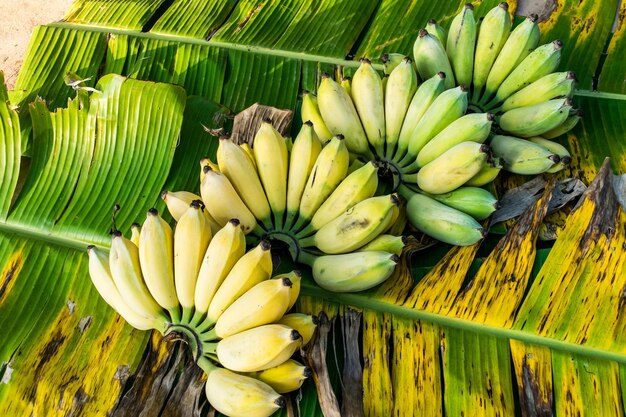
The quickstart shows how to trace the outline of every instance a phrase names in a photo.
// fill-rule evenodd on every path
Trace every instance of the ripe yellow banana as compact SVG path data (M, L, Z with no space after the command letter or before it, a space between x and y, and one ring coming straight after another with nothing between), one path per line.
M309 368L294 360L290 359L279 365L265 370L264 370L255 374L253 377L269 385L277 392L282 394L294 391L300 388L306 379L312 376L312 372Z
M92 281L97 290L108 305L110 306L128 322L132 326L140 330L146 330L155 329L163 333L165 327L166 321L165 317L161 314L157 316L148 317L138 313L127 304L117 288L111 275L109 264L109 260L106 254L91 244L87 249L89 260L89 273Z
M271 224L271 219L270 206L267 199L257 171L244 150L238 145L227 138L220 138L217 153L217 158L221 173L228 179L239 196L251 213L265 225Z
M139 259L144 280L153 297L161 307L169 311L174 322L180 319L179 302L174 281L174 242L172 228L159 215L157 209L150 209L141 230L138 245Z
M474 89L474 96L478 97L486 83L490 71L495 61L509 36L511 28L511 22L507 3L503 2L493 8L486 14L481 23L475 50L473 81Z
M558 163L555 164L549 169L545 172L552 173L558 172L571 163L571 155L567 149L562 145L560 143L549 140L542 137L533 137L528 140L534 143L543 147L557 155L560 159Z
M454 208L472 216L477 220L483 220L490 216L497 208L498 202L496 198L487 190L478 187L464 186L445 194L431 195L428 196L450 207Z
M201 314L205 314L207 312L212 299L226 277L238 260L245 254L246 248L246 244L245 235L237 219L231 219L227 224L214 235L209 244L204 256L198 275L195 291L194 302L196 310Z
M245 254L237 261L219 287L210 303L207 314L207 321L210 323L215 323L226 309L237 299L256 284L269 279L273 268L270 249L271 247L269 241L263 240L256 247Z
M205 391L209 402L220 414L232 417L269 417L281 408L285 407L286 403L284 397L274 391L268 384L248 376L239 374L223 368L218 368L208 373Z
M194 297L197 278L207 248L212 237L210 227L202 212L204 208L200 200L194 200L177 224L174 233L174 279L177 295L183 310L182 321L186 323L192 318L194 306Z
M473 11L473 4L467 3L459 14L453 20L449 29L447 38L446 49L454 74L457 84L469 87L472 81L474 60L474 54L477 32L477 27Z
M271 279L278 280L286 278L290 280L292 285L289 290L290 297L288 305L286 311L289 311L297 301L300 292L302 273L298 270L292 270L291 272L278 275Z
M549 131L564 123L567 118L572 107L572 99L554 99L542 103L527 107L523 107L510 110L504 113L499 119L499 125L501 129L516 136L527 137L537 136Z
M226 368L238 372L252 372L261 371L278 365L289 359L302 343L302 338L296 330L280 324L267 324L250 329L225 338L216 343L215 349L219 362Z
M386 134L385 119L385 98L383 94L382 80L377 71L372 67L371 63L368 59L363 58L359 67L354 74L352 85L352 92L351 96L355 106L369 142L378 155L383 155Z
M390 154L398 142L407 110L417 89L418 81L411 59L407 57L395 68L389 76L385 93L384 107L386 131L386 140L387 152Z
M200 160L200 182L201 184L204 179L205 175L205 166L209 166L212 170L216 172L220 172L220 170L219 165L213 162L208 158L205 157ZM185 211L186 207L185 208L181 213Z
M244 150L245 153L248 158L248 159L255 169L257 168L256 162L254 158L253 152L250 146L247 142L243 143L239 145L242 150Z
M333 136L326 125L321 115L318 104L317 97L305 89L303 92L303 99L301 113L303 122L310 121L313 125L313 127L317 136L322 143L328 142Z
M444 28L439 25L435 19L429 19L425 28L429 34L433 36L438 39L438 40L445 49L448 36Z
M346 146L350 152L357 154L369 156L373 156L369 149L369 143L360 121L359 117L351 98L340 85L331 78L328 74L324 74L318 90L318 101L320 112L324 121L330 132L334 135L343 135L345 138Z
M498 157L493 157L485 163L479 172L470 179L463 185L469 186L480 187L485 185L493 181L497 176L503 167L502 159Z
M317 317L301 313L291 313L285 315L275 323L285 325L298 331L302 338L302 346L304 347L308 345L314 334L319 322Z
M349 96L351 96L351 90L352 92L351 83L351 78L349 77L341 77L340 84Z
M493 154L498 157L502 158L504 169L513 173L525 175L536 175L545 172L549 169L561 159L557 155L543 147L527 140L509 136L497 135L491 139L490 143Z
M312 268L312 273L315 281L320 287L333 292L353 292L362 291L373 287L381 283L391 276L399 259L398 256L384 251L365 251L355 252L339 255L327 255L316 257L304 251L300 255L300 261L309 264Z
M502 112L521 107L533 106L554 98L567 97L571 97L573 93L576 77L574 72L569 71L567 72L553 73L546 75L520 90L505 100L500 109Z
M486 145L474 142L463 142L454 146L429 163L422 167L417 174L417 183L420 188L428 193L435 194L443 194L454 190L464 184L480 171L488 157L489 147Z
M553 139L570 131L576 126L583 116L583 110L575 110L574 112L570 111L570 116L560 125L548 131L543 133L542 136L547 139Z
M430 34L426 29L421 29L415 42L413 48L414 57L417 69L421 79L424 80L431 78L439 72L445 72L445 89L453 88L455 84L455 79L453 71L445 49L441 42L434 36Z
M160 196L164 201L172 218L177 222L190 205L193 200L201 200L201 197L193 193L186 191L180 191L176 192L168 191L163 191ZM211 230L213 234L222 228L213 217L209 214L208 210L204 210L204 213L211 226Z
M472 113L461 117L450 124L428 142L424 146L417 155L416 161L418 166L422 167L435 159L454 146L460 143L470 141L482 143L486 140L491 131L491 126L495 116L489 113Z
M240 222L243 231L247 234L251 232L257 228L257 223L254 216L241 199L232 185L226 176L213 170L208 166L204 166L205 176L201 184L201 195L204 202L209 213L220 225L225 225L231 218L237 218Z
M137 247L139 246L139 242L141 230L141 225L137 223L133 223L131 226L131 239L130 239Z
M399 200L396 194L368 198L358 203L333 220L322 227L311 237L299 240L302 247L315 246L325 253L330 254L337 254L350 252L368 243L384 231L389 224L392 217L392 207L399 204Z

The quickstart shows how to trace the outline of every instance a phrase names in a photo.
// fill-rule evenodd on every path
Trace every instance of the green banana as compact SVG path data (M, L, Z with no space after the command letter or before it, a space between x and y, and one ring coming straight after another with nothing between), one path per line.
M546 75L515 93L505 100L501 106L500 111L505 112L515 108L532 106L554 98L566 97L571 98L573 94L576 77L574 72L568 70L567 72L553 73Z
M473 4L467 3L462 10L453 20L449 29L447 38L446 49L454 74L457 84L469 87L472 82L474 59L474 54L477 30L473 10Z
M533 137L528 140L534 143L543 147L557 155L560 159L558 163L555 164L549 169L545 172L551 173L555 173L565 168L564 167L570 164L572 159L570 153L564 146L557 142L546 139L542 137Z
M385 53L381 56L381 60L383 63L383 71L385 75L389 75L406 57L405 55L397 53Z
M438 39L443 47L446 48L447 34L444 28L439 25L435 19L429 19L425 28L428 32L431 35Z
M491 131L491 126L495 116L489 113L475 113L465 115L454 121L429 141L424 146L417 155L416 162L420 168L434 160L446 151L456 145L463 142L470 141L481 143L485 142Z
M488 157L489 147L486 145L474 142L463 142L454 146L420 169L417 174L417 183L420 188L430 194L443 194L454 190L464 184L480 171Z
M326 125L322 117L319 109L318 100L316 96L305 89L303 92L303 98L301 112L303 122L310 121L313 125L316 134L319 140L323 143L328 142L333 136Z
M476 187L464 186L445 194L440 194L436 195L430 194L428 196L448 206L456 209L468 214L477 220L483 220L487 218L497 209L498 203L497 199L488 191L482 188Z
M560 125L548 131L543 133L542 136L547 139L552 139L564 134L570 131L576 126L583 116L583 110L575 110L573 114L570 110L570 116Z
M411 59L407 57L390 74L385 95L385 100L384 107L385 113L386 139L387 149L393 149L397 144L407 110L416 91L417 87L417 76L413 67Z
M513 173L525 175L535 175L545 172L560 160L559 156L543 147L527 140L509 136L499 135L495 135L490 142L491 149L494 155L502 158L504 169Z
M425 80L432 77L437 73L442 71L446 74L445 83L445 88L448 89L454 87L455 83L454 73L444 47L440 41L434 36L429 34L426 29L421 29L413 47L414 57L417 69L421 79Z
M362 124L370 144L376 150L378 155L383 155L386 134L385 117L385 98L383 94L382 80L378 73L373 67L368 59L363 58L359 67L354 74L352 85L352 98Z
M532 106L513 109L506 112L499 118L498 122L501 129L512 134L523 137L531 137L540 135L553 129L565 122L569 115L569 112L572 106L572 100L568 98L566 99L554 99Z
M503 2L493 8L486 14L481 23L475 50L474 69L473 78L474 94L476 98L486 84L491 69L510 34L511 26L511 22L507 2Z
M358 249L358 251L383 251L391 253L400 256L405 245L407 241L404 236L397 236L389 234L381 234L367 244Z
M501 158L497 157L493 157L484 164L480 171L463 185L469 186L480 187L485 185L493 181L497 176L503 167L503 162Z

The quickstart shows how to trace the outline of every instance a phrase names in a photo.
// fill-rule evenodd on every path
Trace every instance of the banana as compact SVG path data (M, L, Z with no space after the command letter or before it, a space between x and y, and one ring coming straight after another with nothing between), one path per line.
M290 290L292 283L289 278L285 277L279 279L271 279L260 282L251 288L234 301L231 305L226 308L217 321L214 328L209 334L209 339L224 338L258 326L272 323L280 319L286 313L290 300Z
M497 209L498 203L497 199L488 191L482 188L465 186L445 194L433 195L427 195L430 197L448 206L456 209L468 214L477 220L483 220L487 218Z
M276 366L286 361L302 345L302 338L296 330L280 324L267 324L250 329L225 338L216 343L215 349L219 362L226 368L238 372L256 372Z
M460 143L470 141L482 143L486 140L491 131L491 126L495 116L489 113L473 113L461 117L450 124L424 145L418 154L416 160L418 166L422 167L435 159L454 146Z
M501 129L516 136L527 137L537 136L549 131L564 123L567 118L572 107L572 99L555 99L532 106L513 109L506 112L500 117L498 122Z
M491 160L487 161L483 166L480 171L463 185L469 186L480 187L485 185L493 181L497 176L503 167L503 163L501 158L497 157L492 157Z
M510 73L497 90L496 96L493 101L495 103L501 103L513 94L544 76L551 73L557 68L561 58L561 51L563 44L560 40L556 40L550 43L540 46L532 52Z
M507 2L503 2L493 8L486 14L481 23L475 50L473 81L475 98L481 92L487 81L489 73L505 43L509 36L511 29L511 22Z
M400 162L401 165L413 163L419 152L428 141L440 132L451 123L465 114L468 105L467 88L460 86L443 92L435 99L413 131L407 142L399 142L397 156L406 154Z
M446 46L447 38L447 34L444 28L439 25L435 19L429 19L425 28L428 32L431 35L438 39L441 44L445 49Z
M384 109L385 113L386 139L387 148L389 153L394 149L398 141L407 110L417 89L417 76L413 67L411 59L407 57L392 72L389 77L385 94Z
M474 142L463 142L454 146L429 163L422 167L417 174L417 183L420 188L430 194L443 194L454 190L464 184L480 171L488 157L489 147L486 145Z
M208 373L205 391L208 401L215 410L224 415L232 417L269 417L281 408L285 408L286 402L283 396L277 393L267 384L249 376L241 375L223 368L218 368Z
M381 56L381 60L383 63L383 70L384 74L388 76L406 57L405 55L397 53L385 53Z
M352 90L351 83L351 78L349 77L341 77L341 83L340 83L342 87L346 92L350 97L351 95Z
M538 16L533 14L528 17L511 32L504 45L498 54L489 72L485 86L485 92L482 97L481 103L486 103L493 96L510 73L528 56L530 52L536 48L540 34L537 24Z
M477 32L477 27L473 10L473 4L467 3L461 12L453 20L449 29L446 46L447 54L453 70L456 81L459 85L463 85L469 88L472 82L474 59L474 54Z
M407 211L407 215L410 223L420 231L440 241L453 245L465 246L474 244L482 239L486 233L481 226L473 217L458 210L441 203L425 195L409 192L413 194L408 196Z
M210 303L207 313L207 321L210 323L215 323L226 309L237 299L248 290L258 283L269 279L273 268L270 249L271 247L269 241L263 240L254 248L241 257L234 265L217 290Z
M399 256L383 251L365 251L355 252L339 255L327 255L316 257L304 251L300 255L300 261L309 264L312 268L313 277L316 283L324 289L334 292L353 292L362 291L373 287L381 283L391 276L399 259Z
M358 203L333 220L322 227L311 237L300 240L301 247L315 246L323 252L329 254L337 254L350 252L368 243L381 233L389 224L392 217L392 207L399 204L399 200L396 194L368 198Z
M313 125L316 135L322 143L328 142L333 136L326 125L321 115L318 104L317 97L305 89L303 92L303 99L301 113L303 122L310 121Z
M406 238L402 236L397 236L389 234L381 234L367 244L358 249L358 251L383 251L398 255L400 255L406 243Z
M201 184L204 178L205 174L205 172L204 167L208 165L211 169L217 172L220 172L219 165L211 161L212 160L207 157L200 159L200 168L201 166L200 175L200 182ZM188 204L186 205L182 211L181 216L184 211L186 211ZM189 203L192 201L190 199Z
M201 314L205 314L207 312L212 299L226 277L238 260L245 254L246 248L246 244L245 235L237 219L231 219L227 224L214 235L209 244L204 256L198 275L194 296L194 302L196 310Z
M141 225L137 223L133 223L131 226L131 239L130 239L137 247L139 244L139 242L141 230Z
M257 170L243 149L229 139L223 137L220 138L217 153L217 158L220 171L230 182L243 202L256 219L258 219L265 225L271 224L271 219L270 206L267 199L260 179ZM227 221L234 216L230 216ZM256 160L257 165L260 162Z
M279 365L265 370L264 370L254 375L255 378L271 386L276 392L281 394L290 392L299 389L307 378L312 377L312 372L309 368L294 360L290 359Z
M515 93L506 99L499 110L505 112L516 108L532 106L554 98L563 97L571 98L574 90L574 85L576 77L574 72L569 71L567 72L553 73L546 75Z
M173 191L163 191L160 196L164 201L170 214L175 221L179 221L180 217L184 214L192 201L197 200L201 200L201 197L193 193L185 191L171 192ZM213 217L209 214L208 210L204 210L204 214L209 222L213 234L222 228Z
M571 163L572 158L568 150L562 145L560 143L549 140L542 137L533 137L528 140L543 147L557 155L560 159L558 163L555 164L549 169L545 172L552 173L558 172Z
M298 214L301 200L308 178L321 151L322 146L310 121L306 121L303 125L294 142L293 148L290 157L287 190L287 219L285 223L285 229L289 229L293 224Z
M271 279L278 280L286 278L290 280L292 284L289 291L290 295L288 306L286 311L289 311L295 304L298 298L301 287L301 283L302 275L299 270L292 270L291 272L278 275Z
M318 101L320 112L324 121L330 132L336 136L342 134L345 138L346 146L350 152L363 155L372 156L369 148L368 141L351 98L339 84L330 78L329 74L324 74L318 90Z
M498 157L502 158L504 169L513 173L525 175L534 175L542 173L551 168L554 164L559 162L560 158L552 152L541 146L527 140L509 136L497 135L491 139L490 144L493 154Z
M156 318L163 317L163 310L151 295L143 279L140 265L138 249L130 240L125 238L119 231L114 231L112 235L112 242L109 254L109 262L110 272L116 287L122 296L125 303L139 315L149 318Z
M264 120L261 125L255 136L253 147L253 151L259 174L269 205L274 216L274 225L276 229L281 229L284 219L284 213L286 209L286 201L288 166L288 154L284 138L271 124L268 120Z
M445 79L445 89L453 88L455 84L455 80L453 71L445 49L441 42L434 36L429 34L426 29L421 29L415 42L413 48L414 57L417 69L421 79L424 80L429 79L439 72L444 72L446 76Z
M302 338L302 345L303 347L307 346L309 342L312 338L319 322L317 317L301 313L293 313L285 315L275 323L285 325L298 331Z
M165 325L165 319L162 314L151 317L147 317L136 312L126 303L116 286L111 275L109 264L109 260L105 253L91 244L87 249L89 260L88 264L90 277L95 287L106 303L110 306L128 322L132 326L140 330L145 330L156 329L163 332Z
M376 150L378 155L383 155L386 135L385 124L385 111L383 90L381 78L368 59L362 57L360 66L354 74L352 84L352 98L370 145Z
M245 153L248 159L256 171L257 167L256 162L254 158L253 152L250 146L247 142L242 143L238 145Z
M560 125L548 131L543 133L542 136L547 139L553 139L572 130L579 122L583 115L582 110L576 110L573 115L570 110L570 116Z
M160 306L169 311L174 322L179 318L179 302L174 281L174 242L172 228L159 215L157 209L150 209L141 230L138 245L139 260L146 285L153 297Z
M182 322L188 322L191 318L194 306L194 296L198 274L207 248L212 237L210 227L202 212L204 208L200 200L194 200L178 222L174 232L174 279L177 297L183 309Z
M378 163L370 161L365 165L352 173L346 177L316 211L312 218L310 224L298 236L307 236L341 215L347 210L362 201L374 196L378 186Z
M397 142L408 144L413 133L417 125L421 120L423 116L436 98L444 91L445 73L439 72L432 77L421 84L414 95L407 110L399 137ZM393 152L394 148L388 147L387 152L387 157L390 158L394 157Z
M247 234L251 232L257 228L257 223L254 216L243 202L226 176L213 170L208 166L204 166L205 177L201 184L201 193L202 199L206 205L206 209L218 224L225 225L232 218L237 218L240 222L243 231Z
M299 210L299 218L295 228L297 229L310 220L321 205L341 182L343 181L347 173L349 162L349 154L342 136L336 136L322 149L312 169L303 192Z

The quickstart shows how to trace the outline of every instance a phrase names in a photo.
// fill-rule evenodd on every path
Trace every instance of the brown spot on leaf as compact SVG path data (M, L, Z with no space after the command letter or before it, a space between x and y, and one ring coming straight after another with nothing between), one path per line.
M24 261L22 252L19 251L14 253L8 261L4 270L0 274L0 304L2 304L4 296L8 293L21 269Z

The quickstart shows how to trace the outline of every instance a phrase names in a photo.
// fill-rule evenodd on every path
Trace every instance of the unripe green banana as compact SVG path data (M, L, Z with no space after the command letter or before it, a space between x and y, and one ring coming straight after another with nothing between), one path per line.
M294 142L290 155L289 170L287 188L287 218L285 224L285 229L289 229L294 222L298 214L301 200L307 181L322 147L320 142L310 121L305 121Z
M483 143L487 138L491 131L491 126L495 116L489 113L475 113L465 115L454 121L424 145L418 154L416 160L418 166L421 167L429 163L454 146L460 143L470 141L479 143Z
M406 238L402 236L397 236L389 234L381 234L367 244L358 249L358 251L383 251L398 255L400 255L406 243Z
M469 186L480 187L485 185L493 181L497 176L503 167L503 163L501 158L497 157L493 157L485 163L479 172L470 179L463 185Z
M385 75L389 75L406 57L405 55L397 53L385 53L381 56L381 60L383 63L383 70Z
M421 84L414 95L407 110L399 137L398 141L408 145L411 136L417 125L433 102L444 90L445 73L439 72L432 77ZM388 146L387 151L387 158L394 157L394 148Z
M465 183L481 170L488 157L489 147L486 145L474 142L463 142L454 146L429 163L422 167L417 174L417 183L420 188L430 194L443 194L454 190Z
M310 121L313 125L313 127L318 138L322 143L328 142L333 136L326 125L319 110L318 101L316 96L305 89L303 92L303 98L301 112L303 122Z
M315 246L325 253L332 254L337 254L350 252L368 243L385 230L391 219L393 206L400 203L396 194L368 198L360 202L349 209L342 214L319 229L313 236L299 240L302 247Z
M546 75L515 93L505 100L499 111L505 112L515 108L532 106L554 98L567 97L571 98L573 94L576 77L574 72L569 71L567 72L553 73Z
M287 393L299 389L302 385L304 381L312 375L311 369L294 360L290 359L285 362L275 367L264 370L254 375L255 378L269 385L279 393Z
M417 193L408 196L409 192L402 194L408 197L407 208L407 215L410 223L420 231L440 241L453 245L465 246L474 244L482 239L486 233L478 222L471 216L437 201L428 196Z
M474 64L473 82L475 98L485 85L491 69L510 34L511 26L511 22L507 3L502 2L487 13L481 23L476 46Z
M561 159L557 155L543 147L527 140L509 136L495 135L490 142L491 149L494 155L502 158L504 169L513 173L525 175L536 175L545 172L549 169Z
M219 362L225 367L237 372L252 372L261 371L278 365L286 361L302 345L302 338L296 330L280 324L267 324L250 329L225 338L218 342L215 349Z
M568 132L574 128L582 118L583 114L582 110L576 110L573 115L571 110L570 112L570 116L560 125L548 131L543 133L542 136L547 139L553 139Z
M560 40L556 40L550 43L540 46L528 55L507 77L499 87L493 102L500 103L521 89L538 80L542 77L553 72L557 68L561 58L561 51L563 44Z
M334 292L353 292L362 291L373 287L381 283L391 276L399 259L399 256L383 251L361 251L338 255L328 255L315 257L305 252L301 252L299 260L311 266L314 280L321 288Z
M453 20L449 29L446 47L447 54L453 70L456 81L459 85L471 86L472 80L477 29L473 11L473 4L467 3L462 10Z
M285 315L275 323L285 325L298 331L302 338L302 344L304 348L312 338L319 322L317 317L301 313L293 313Z
M439 25L435 19L429 19L425 28L428 32L431 35L438 39L441 44L445 49L446 46L447 38L447 34L444 28Z
M549 140L542 137L533 137L528 140L543 147L557 155L560 159L558 163L555 164L549 169L545 172L552 173L558 172L571 163L571 155L567 149L562 145L560 143Z
M468 214L477 220L483 220L490 216L497 208L498 202L496 198L488 191L482 188L465 186L445 194L431 195L428 196L448 206L456 209Z
M356 154L366 155L370 156L369 144L357 112L351 98L340 85L331 78L328 74L324 74L318 90L318 101L320 112L326 125L331 133L335 135L344 135L346 143L345 144L349 151Z
M385 99L383 92L382 81L378 73L373 67L368 59L363 58L359 67L353 76L352 89L352 98L362 124L369 142L379 155L383 155L386 134L385 121Z
M385 96L385 110L386 142L388 150L395 148L398 141L407 110L416 91L417 87L417 76L413 67L411 59L407 57L391 73L388 81Z
M537 15L532 14L528 17L511 32L490 69L481 103L485 103L493 96L510 73L528 56L530 52L536 48L539 39L540 33L539 29L536 23L538 19Z
M285 407L286 403L284 397L277 393L267 384L249 376L239 374L223 368L217 368L208 373L205 391L209 402L220 414L232 417L269 417L281 408Z
M521 137L531 137L540 135L562 124L568 118L572 103L572 99L554 99L533 106L518 108L505 112L498 120L500 128L505 131Z
M428 141L440 132L451 123L466 113L468 103L467 90L463 85L443 92L435 99L413 131L407 143L403 142L398 142L398 152L395 154L399 156L404 155L406 149L406 156L399 162L402 165L413 163L419 152Z
M435 37L429 34L426 29L421 29L413 47L414 58L419 75L422 80L429 79L439 72L444 72L446 76L445 81L445 89L454 88L455 82L454 74L445 49L441 42Z

